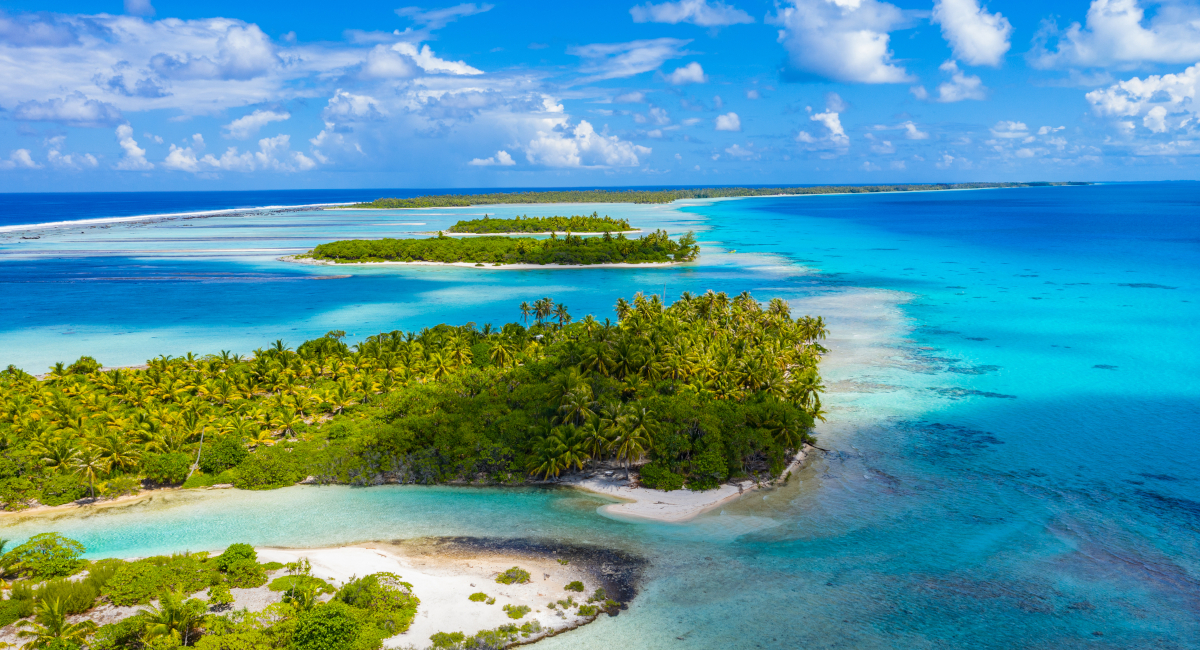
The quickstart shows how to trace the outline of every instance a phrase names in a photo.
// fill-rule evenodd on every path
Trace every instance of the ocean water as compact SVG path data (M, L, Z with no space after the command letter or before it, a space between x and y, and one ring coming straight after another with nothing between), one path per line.
M1191 182L1058 188L728 200L656 206L522 206L393 212L333 211L190 219L2 234L0 268L9 317L0 322L0 361L34 370L87 353L110 365L138 363L154 353L248 351L281 337L292 344L335 328L359 335L444 322L500 323L517 319L516 303L546 295L604 318L619 295L715 290L788 298L797 313L823 314L832 328L826 367L828 421L817 428L822 452L784 487L755 493L684 526L624 522L597 515L600 498L569 491L424 488L291 488L274 492L183 494L85 514L7 517L0 534L11 539L53 528L82 540L97 557L219 547L234 541L299 546L435 535L529 536L620 546L652 560L643 592L626 614L542 643L548 648L793 648L1200 648L1200 439L1200 356L1192 339L1200 320L1200 186ZM470 214L564 214L595 210L674 233L695 230L703 245L700 263L683 268L534 270L314 267L285 264L274 258L332 239L428 232Z

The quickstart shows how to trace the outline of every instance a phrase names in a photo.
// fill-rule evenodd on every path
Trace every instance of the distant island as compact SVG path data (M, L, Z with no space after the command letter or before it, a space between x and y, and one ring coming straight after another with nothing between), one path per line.
M467 195L452 194L423 196L408 198L381 198L371 202L347 206L355 209L378 209L460 207L499 204L580 203L627 203L644 204L669 203L676 200L784 195L852 194L859 193L896 192L1082 185L1090 183L1068 182L1030 182L1026 183L982 183L796 187L755 188L745 187L654 190L576 190L498 193Z
M445 232L459 234L498 234L521 233L526 234L560 232L589 233L609 233L630 232L634 230L626 219L613 219L607 216L601 217L595 211L591 216L549 217L536 217L518 216L511 219L490 218L485 214L482 219L460 220Z
M41 379L12 366L0 373L0 435L6 444L0 455L0 499L7 510L120 497L158 486L229 486L256 491L306 483L368 485L383 483L521 485L590 469L621 472L649 488L710 490L730 481L770 481L780 476L811 437L814 418L821 417L819 362L827 329L820 318L793 318L783 299L762 303L750 295L685 294L668 306L655 294L616 302L617 322L573 318L566 307L547 298L520 305L521 320L501 327L445 324L415 332L382 332L350 347L338 330L291 348L281 340L247 358L225 351L215 355L153 358L142 368L105 369L92 357L57 364Z
M699 248L691 232L673 241L665 231L659 230L637 238L627 238L623 234L586 237L568 234L560 238L553 234L547 240L527 237L487 236L456 238L440 233L434 238L415 239L345 240L318 245L309 254L292 258L299 261L306 259L336 263L423 263L497 265L524 264L570 266L608 264L668 264L692 261L698 256ZM480 221L459 223L484 223Z

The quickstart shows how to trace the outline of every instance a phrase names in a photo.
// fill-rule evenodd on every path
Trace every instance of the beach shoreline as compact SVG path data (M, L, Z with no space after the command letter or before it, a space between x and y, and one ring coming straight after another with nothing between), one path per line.
M530 232L507 232L485 233L459 233L448 231L435 231L424 233L417 233L432 235L442 234L449 237L494 236L532 236L565 235L569 233L574 236L601 236L607 234L613 235L622 234L634 234L644 232L644 229L631 229L633 230L598 232L572 232L564 230L560 231Z
M621 520L647 520L662 523L686 523L705 513L731 502L751 491L786 480L788 476L801 468L815 446L805 445L795 456L779 479L761 483L749 480L733 484L723 484L716 489L697 492L685 489L666 491L642 487L631 487L629 482L622 478L598 476L581 475L565 479L563 485L619 500L623 502L602 506L597 510L603 514Z
M490 263L454 262L453 263L421 261L405 262L395 261L373 262L358 262L340 263L327 260L319 260L308 258L298 258L294 255L275 258L282 262L320 266L350 267L355 266L416 266L457 267L477 269L500 270L569 269L584 268L660 268L685 265L689 262L608 263L584 265L540 264L527 264L523 263L495 265Z

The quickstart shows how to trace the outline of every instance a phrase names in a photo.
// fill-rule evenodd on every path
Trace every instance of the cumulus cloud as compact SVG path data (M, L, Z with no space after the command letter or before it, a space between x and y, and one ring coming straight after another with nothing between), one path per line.
M736 24L754 23L754 19L747 13L717 0L711 4L706 0L681 0L677 2L666 2L659 4L648 3L631 8L630 13L635 23L651 22L672 24L689 23L704 27L718 27Z
M15 47L63 47L79 43L79 26L53 15L21 15L11 16L0 10L0 42Z
M209 153L200 158L191 147L179 147L171 144L170 152L162 164L164 168L180 171L191 172L233 171L248 172L260 170L286 172L306 171L315 168L318 163L302 153L290 151L290 136L283 134L270 138L263 138L258 141L259 152L239 152L238 147L230 147L219 158Z
M826 132L823 138L837 148L846 148L849 144L850 140L841 123L839 113L832 111L821 112L810 116L810 120L819 123L824 126ZM808 143L818 141L810 136L807 138L797 138Z
M950 60L943 63L939 68L942 72L951 76L951 80L939 84L937 97L932 98L923 86L916 86L910 89L914 96L922 100L930 99L943 103L949 103L967 100L986 100L987 90L978 76L968 75L959 69L955 61Z
M242 140L247 139L256 134L264 126L272 122L287 120L291 117L290 113L267 110L256 110L252 113L234 120L230 123L221 127L229 138Z
M584 59L581 70L590 75L586 80L598 80L629 77L645 72L657 69L667 60L681 57L688 53L682 48L692 41L670 38L639 40L625 43L593 44L569 48L567 53Z
M724 150L726 153L732 156L743 160L756 159L760 157L760 154L750 149L744 148L738 144L734 144Z
M153 168L154 164L146 160L146 151L139 147L133 136L133 130L129 124L122 124L115 129L118 141L124 153L122 157L115 166L117 170L136 171L145 171Z
M778 38L788 53L788 64L793 74L817 76L844 82L869 83L899 83L911 81L910 75L900 66L894 64L889 46L890 32L906 24L910 20L897 6L876 0L794 0L780 11L775 20L781 27Z
M652 149L621 140L616 136L604 135L596 132L590 123L582 119L574 128L559 128L539 132L526 148L526 156L530 163L552 167L603 167L636 166L640 164L638 156L651 154Z
M1154 133L1163 133L1195 125L1200 117L1200 106L1196 103L1200 95L1200 64L1192 66L1177 74L1151 75L1144 78L1134 77L1085 94L1095 113L1102 116L1118 118L1142 118L1141 125ZM1137 126L1130 120L1131 126Z
M913 121L907 121L899 125L905 130L905 139L916 140L928 139L930 137L928 132L921 131Z
M748 89L746 92L746 98L752 100L756 100L761 98L759 91L755 89Z
M269 39L257 25L230 24L217 39L213 55L198 55L188 52L161 52L151 57L149 64L152 69L164 78L183 80L247 80L261 77L269 73L278 63L274 48Z
M1006 139L1023 139L1029 136L1029 131L1026 123L1015 121L999 121L990 129L993 136L997 138Z
M704 83L708 79L701 66L698 62L691 62L685 66L678 68L665 77L668 82L674 85L681 85L693 83Z
M39 169L43 166L32 159L31 153L28 149L20 148L12 151L8 159L0 162L0 169L10 170L13 169Z
M418 72L415 62L409 57L403 56L393 48L382 45L377 45L369 52L360 72L361 76L371 79L404 79L416 76Z
M1173 2L1162 3L1150 21L1145 20L1145 11L1137 0L1092 0L1084 26L1074 22L1062 33L1051 23L1044 24L1029 59L1036 66L1044 68L1125 66L1149 62L1166 63L1193 63L1200 59L1200 9L1192 5ZM1054 39L1058 39L1052 50L1046 46Z
M94 127L111 126L123 120L120 111L111 104L86 97L83 93L76 91L62 98L52 98L45 101L28 101L17 104L13 113L15 119L27 121L50 121L75 126Z
M499 150L493 156L486 158L474 158L468 164L474 166L512 166L516 164L515 161L507 151Z
M943 36L951 46L955 56L970 65L998 66L1009 49L1012 26L1000 13L990 13L975 0L936 0L932 16L933 22L940 24Z
M715 130L720 131L731 131L736 132L741 130L740 118L735 112L730 112L716 117L715 124Z
M98 161L94 155L87 153L62 154L62 150L67 137L60 135L47 139L46 144L48 149L47 160L52 166L58 169L78 170L88 168L94 168L98 166Z
M419 49L412 43L402 42L394 45L392 49L399 53L407 56L413 60L417 66L427 73L442 73L454 75L482 75L483 71L468 65L462 61L452 61L441 59L435 56L428 45L424 45Z
M371 121L378 121L384 119L386 112L375 98L367 95L359 95L338 89L328 102L322 113L323 121L339 123Z

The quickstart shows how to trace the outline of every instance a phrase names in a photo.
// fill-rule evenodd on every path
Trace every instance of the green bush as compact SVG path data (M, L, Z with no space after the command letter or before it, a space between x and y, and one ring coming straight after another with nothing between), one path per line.
M506 604L503 608L510 619L519 619L523 617L532 610L528 605L521 605L517 606L510 604Z
M317 606L300 616L293 639L294 650L350 650L355 647L362 625L349 606L336 601Z
M470 601L475 602L485 602L488 598L487 594L483 592L477 592L472 594L468 597Z
M97 493L101 496L113 498L130 494L135 494L139 492L141 488L141 483L137 478L130 476L123 476L112 478L97 485Z
M101 626L97 631L90 644L90 650L124 650L138 647L147 622L146 618L139 616L134 616L115 623Z
M38 500L44 505L57 506L72 502L87 496L89 487L75 475L71 474L50 476L43 482Z
M192 457L187 454L176 452L163 454L148 454L143 458L142 467L143 474L154 483L162 485L173 485L182 484L186 479L190 469Z
M416 614L420 600L412 593L412 585L401 581L400 576L390 573L376 573L347 583L336 593L335 600L370 612L375 625L388 633L389 636L402 633L407 630Z
M578 614L581 616L596 616L599 611L599 607L595 605L581 605L578 610Z
M515 566L497 576L495 582L503 584L521 584L530 582L530 572Z
M664 491L680 490L684 485L684 477L657 462L653 462L641 467L639 480L643 486Z
M68 372L74 374L89 374L95 372L101 368L101 364L92 357L88 356L82 356L67 368Z
M312 589L318 593L334 593L337 591L334 587L324 580L310 576L300 575L289 575L276 578L272 580L269 586L269 590L284 592L290 591L296 588L303 590Z
M231 544L224 552L212 560L220 571L227 571L232 564L244 560L248 560L253 562L257 562L257 554L255 550L251 545L242 543Z
M180 554L173 556L159 556L122 564L102 587L101 591L114 605L127 606L147 603L156 598L164 591L181 590L188 594L200 591L212 584L218 575L212 565L191 554Z
M708 490L717 488L728 476L728 467L726 461L721 456L718 449L714 445L692 460L690 476L687 486L690 490L699 491Z
M286 566L282 563L273 561L271 562L262 563L263 568L267 571L275 571L283 568Z
M224 583L211 585L207 593L209 606L211 610L218 611L229 608L233 604L235 600L228 585Z
M438 632L430 636L432 643L431 650L458 650L462 645L466 638L464 633L460 632Z
M62 536L56 533L43 533L32 537L24 543L16 547L0 558L0 565L17 574L40 580L49 578L70 576L81 570L86 563L80 557L84 551L84 546L79 542Z
M243 444L232 436L221 436L206 442L200 454L199 465L200 469L207 474L216 475L226 470L237 466L249 456L249 452Z
M12 476L0 479L0 499L6 510L18 510L28 506L28 501L39 497L40 493L37 486L27 478L20 476Z
M580 581L573 581L565 585L564 589L569 591L580 592L584 592L584 584Z
M294 462L290 455L281 448L266 448L249 455L237 466L237 475L233 483L236 488L251 490L273 489L292 485L303 478L300 471L294 466Z
M5 627L19 619L28 617L33 615L35 607L34 601L32 597L32 593L26 590L27 597L18 597L15 585L10 599L0 601L0 627Z
M225 573L230 586L240 588L254 588L262 586L268 582L266 572L261 565L252 560L242 559L229 564Z
M593 594L593 595L588 598L588 603L595 602L599 602L603 601L607 598L607 594L605 588L597 588Z
M34 591L34 601L60 601L66 606L67 614L71 615L83 613L91 609L100 593L100 589L93 583L86 581L74 581L63 578L55 578L44 583Z

